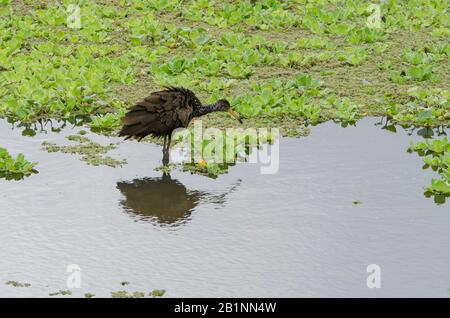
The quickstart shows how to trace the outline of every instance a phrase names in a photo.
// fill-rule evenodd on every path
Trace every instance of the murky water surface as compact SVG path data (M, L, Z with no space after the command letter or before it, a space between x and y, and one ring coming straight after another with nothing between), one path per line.
M149 291L155 288L168 290L166 296L259 296L264 297L325 296L450 296L450 210L448 204L438 205L423 196L423 190L435 173L421 169L423 159L406 151L410 140L421 139L416 134L409 136L401 128L395 134L374 125L379 119L363 119L356 127L342 128L330 122L313 128L310 137L298 139L282 139L280 146L280 171L273 175L260 175L258 166L241 164L231 168L230 173L215 180L178 171L166 177L153 168L160 166L161 148L151 143L124 142L109 155L129 161L123 168L92 167L78 160L76 155L49 153L41 150L42 141L65 143L65 135L79 131L64 127L61 133L39 132L33 137L22 137L22 129L13 129L4 121L0 122L0 144L14 154L24 152L29 161L38 161L39 173L21 181L0 180L0 296L46 296L51 292L66 288L66 265L75 264L81 266L82 288L72 292L81 298L86 291L104 297L116 290ZM381 269L381 289L368 289L366 285L368 264L378 264ZM16 288L3 284L9 280L31 283L32 287ZM88 134L93 140L103 143L121 140ZM119 285L123 280L131 283L125 287Z

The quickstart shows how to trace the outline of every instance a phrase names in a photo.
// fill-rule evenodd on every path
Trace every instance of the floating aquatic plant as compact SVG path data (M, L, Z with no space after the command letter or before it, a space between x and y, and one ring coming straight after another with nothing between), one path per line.
M448 106L450 103L450 91L443 89L425 89L417 87L413 87L408 90L407 96L410 101L405 105L400 105L396 103L391 103L388 109L386 109L386 113L396 121L401 124L406 124L425 127L448 126L450 119L450 109Z
M230 129L226 130L217 130L212 134L203 136L202 140L198 141L191 130L186 130L175 137L176 147L184 151L186 158L181 165L182 170L201 174L212 178L216 178L221 174L228 172L229 167L233 166L238 162L244 162L248 161L250 155L264 145L272 145L279 136L277 130L265 130L259 131L252 129Z
M36 163L30 162L26 160L23 154L18 154L16 158L10 155L8 151L4 148L0 148L0 178L4 178L8 180L19 180L24 178L33 174L38 172L33 168L38 164Z
M423 157L424 163L423 169L431 168L434 171L438 173L440 177L439 179L433 178L430 185L426 188L425 195L428 196L434 196L436 203L444 203L446 197L450 196L450 143L446 136L445 138L430 140L411 144L407 152L416 152L419 156Z

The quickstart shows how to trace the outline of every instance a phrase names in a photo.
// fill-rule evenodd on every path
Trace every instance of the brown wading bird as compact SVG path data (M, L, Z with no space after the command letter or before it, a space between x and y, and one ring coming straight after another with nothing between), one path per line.
M222 99L210 105L202 105L193 92L185 88L171 87L167 87L165 90L154 92L143 100L131 107L123 119L123 126L119 134L121 136L126 136L126 139L135 138L139 141L149 135L157 137L164 137L163 156L163 164L167 165L169 158L169 149L171 141L171 134L176 128L187 127L193 118L202 116L213 112L224 111L228 112L242 124L242 121L237 113L232 110L228 101Z

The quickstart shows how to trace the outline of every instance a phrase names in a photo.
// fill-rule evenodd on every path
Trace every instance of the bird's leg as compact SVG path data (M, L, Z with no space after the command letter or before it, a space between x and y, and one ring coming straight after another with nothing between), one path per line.
M168 166L169 162L169 158L168 153L164 153L163 156L163 158L162 163L163 161L163 166Z
M163 165L166 166L168 165L169 161L169 154L167 144L167 135L165 135L164 138L163 155Z
M167 145L165 141L165 149L163 153L163 165L168 165L169 161L170 148L171 140L171 134L167 135L169 136L165 136L165 140L166 142L166 137L168 137Z
M168 151L168 154L170 150L171 140L172 134L170 133L168 136L167 153Z
M165 153L166 145L167 136L164 136L163 146L162 151L163 149L163 153Z

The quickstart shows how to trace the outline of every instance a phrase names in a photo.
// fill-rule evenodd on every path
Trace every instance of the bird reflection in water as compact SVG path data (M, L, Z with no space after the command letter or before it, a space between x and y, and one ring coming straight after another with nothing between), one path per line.
M195 190L189 190L181 183L177 179L172 179L169 174L163 174L163 177L135 179L129 182L118 182L117 187L121 192L124 197L120 203L124 210L128 213L132 214L142 220L146 220L158 225L167 226L177 226L190 220L191 214L200 202L205 202L212 203L221 206L225 204L227 195L234 190L240 185L241 180L239 180L233 185L229 191L219 194L213 194L208 192Z

